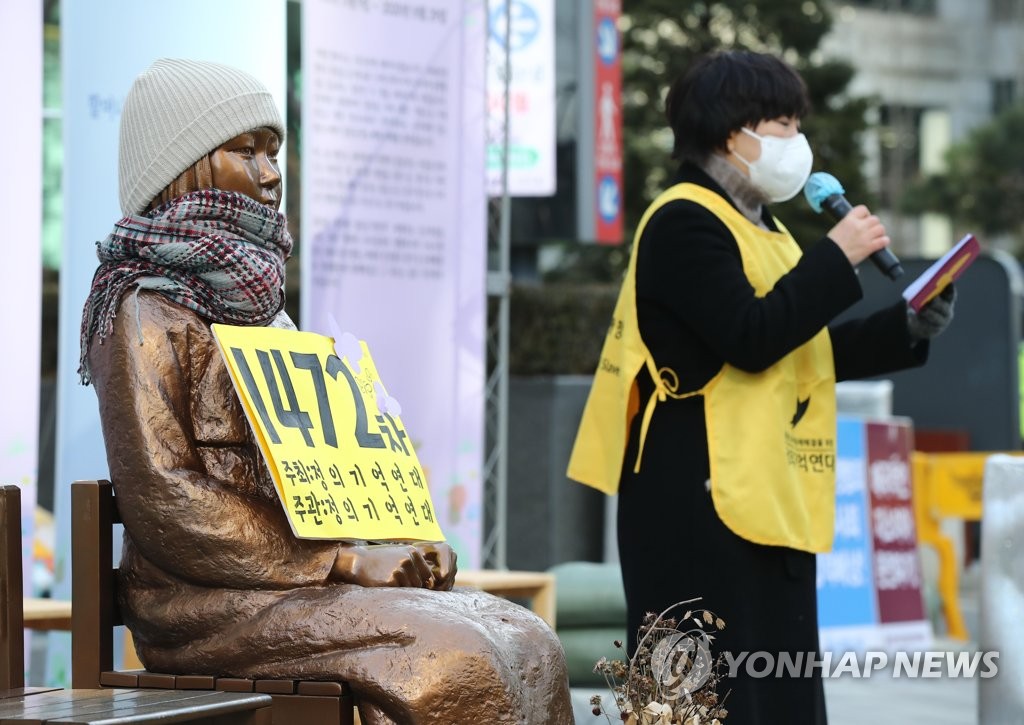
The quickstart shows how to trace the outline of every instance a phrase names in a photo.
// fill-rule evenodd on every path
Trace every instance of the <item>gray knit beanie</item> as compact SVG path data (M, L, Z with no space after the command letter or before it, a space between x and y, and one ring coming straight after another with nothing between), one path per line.
M124 102L120 126L119 159L119 193L122 212L126 215L142 213L154 197L183 172L204 156L234 137L260 127L271 127L284 141L285 131L278 109L266 87L252 76L235 68L215 63L178 59L159 59L136 78Z

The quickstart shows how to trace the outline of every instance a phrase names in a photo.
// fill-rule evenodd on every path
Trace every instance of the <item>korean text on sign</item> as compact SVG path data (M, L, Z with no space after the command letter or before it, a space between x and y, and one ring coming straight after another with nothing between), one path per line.
M388 396L364 341L359 343L361 358L338 357L331 338L313 333L260 327L243 327L215 324L213 331L268 466L295 535L301 538L375 540L443 540L421 466L392 399Z

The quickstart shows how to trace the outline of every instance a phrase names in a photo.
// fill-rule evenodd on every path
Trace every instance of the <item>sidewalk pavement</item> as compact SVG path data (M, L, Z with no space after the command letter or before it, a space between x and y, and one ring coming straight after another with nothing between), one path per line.
M888 668L874 673L868 678L861 679L845 676L825 680L826 703L830 725L978 725L978 678L893 678L891 663ZM977 651L977 644L937 639L930 650Z
M845 675L824 680L829 725L1008 725L1004 723L978 723L979 678L896 678L892 676L893 664L891 659L887 668L873 673L870 678L856 678ZM980 568L976 565L960 575L960 603L967 630L976 639L980 631ZM596 692L605 695L599 688L572 690L577 725L607 725L605 718L596 718L590 712L589 697ZM938 635L928 649L932 651L978 652L978 641L960 642ZM926 576L935 577L934 562L925 560Z
M868 678L857 678L846 675L824 680L829 725L978 725L978 678L896 678L892 676L893 665L891 661L886 669L876 671ZM593 694L607 694L600 688L574 689L573 698L577 725L607 725L606 719L590 715L589 697ZM977 644L937 638L929 651L977 652ZM779 725L796 725L800 724L779 723Z

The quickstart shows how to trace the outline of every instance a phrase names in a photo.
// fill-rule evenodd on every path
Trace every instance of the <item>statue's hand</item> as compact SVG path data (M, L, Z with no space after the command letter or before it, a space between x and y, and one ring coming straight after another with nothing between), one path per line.
M332 580L369 587L389 586L396 587L416 587L429 588L433 586L434 578L433 568L424 555L416 546L400 544L392 545L343 545L336 558L331 575Z
M447 543L420 543L417 547L431 566L433 577L429 588L441 591L448 591L453 587L457 570L456 553Z

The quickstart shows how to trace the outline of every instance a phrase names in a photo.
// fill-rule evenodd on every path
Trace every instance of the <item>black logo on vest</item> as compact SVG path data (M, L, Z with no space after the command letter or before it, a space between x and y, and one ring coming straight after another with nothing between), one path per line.
M796 409L794 415L791 421L791 427L795 428L805 414L809 406L810 396L801 401L797 396Z

